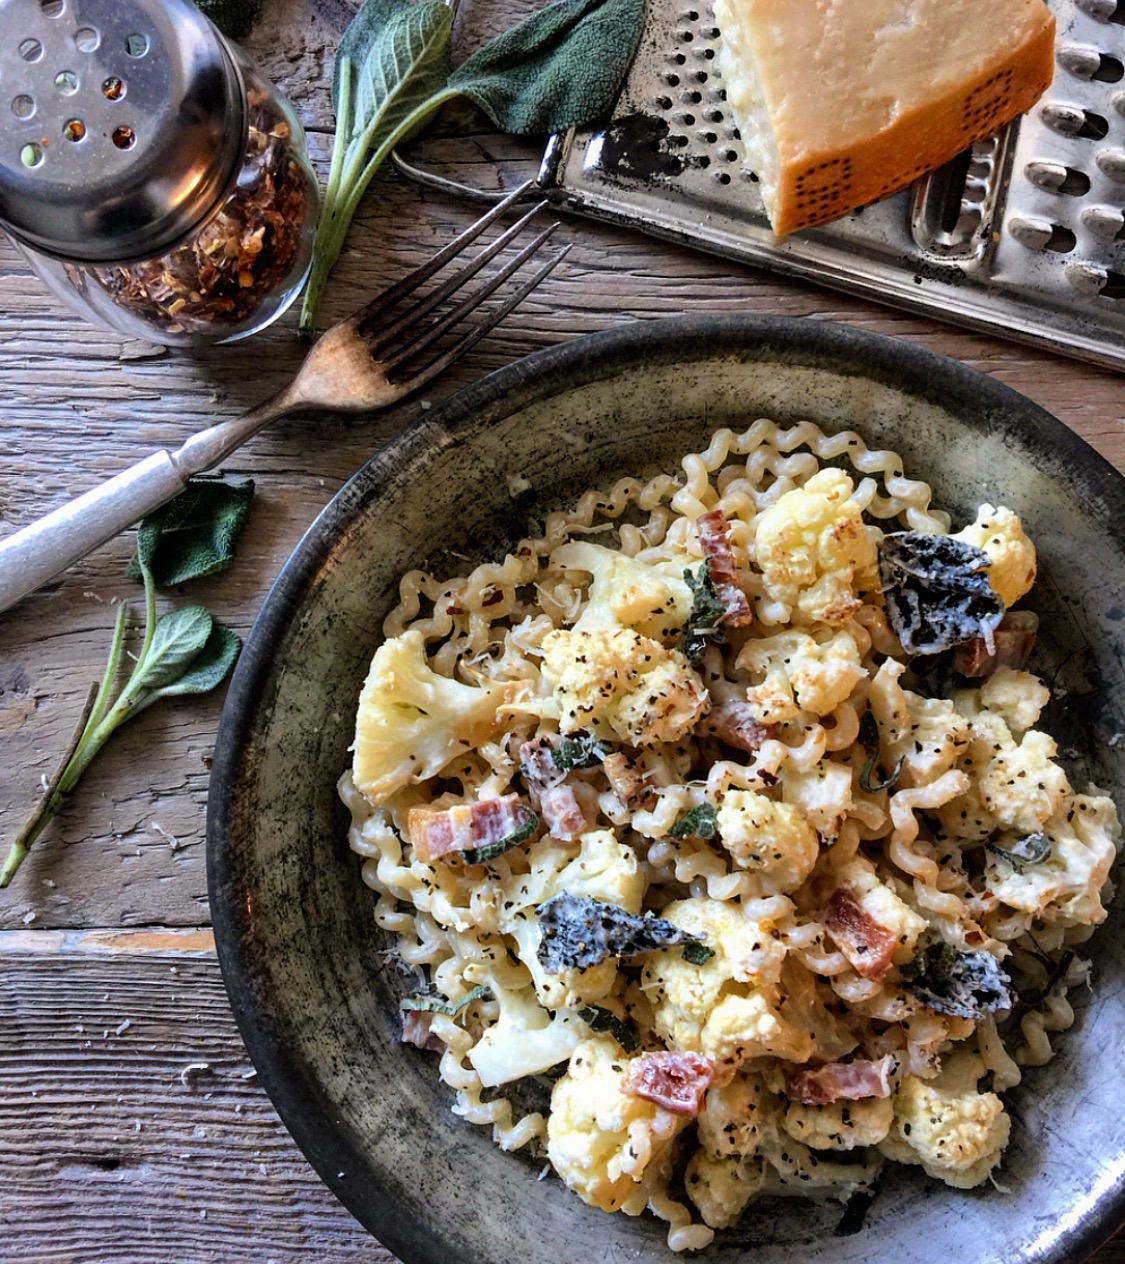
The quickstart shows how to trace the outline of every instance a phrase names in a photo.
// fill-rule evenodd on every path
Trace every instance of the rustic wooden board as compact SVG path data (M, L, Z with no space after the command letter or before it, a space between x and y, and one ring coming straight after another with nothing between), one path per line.
M54 1264L335 1261L393 1261L328 1194L293 1146L250 1072L210 947L203 839L209 763L222 693L156 706L119 731L0 902L0 1203L6 1214L0 1257ZM435 400L524 354L589 331L676 313L757 312L835 320L906 338L971 364L1039 401L1125 470L1125 393L1116 374L671 246L625 230L568 217L561 235L574 242L571 257L542 290L428 393L380 417L293 418L266 431L227 463L228 473L254 476L259 489L235 567L168 600L203 602L244 635L275 576L314 516L372 452ZM0 239L0 533L7 533L160 446L175 446L196 429L249 408L286 383L301 360L294 313L248 343L189 354L109 335L82 324L49 296L8 241ZM76 724L90 683L100 675L118 600L137 600L140 589L123 575L134 546L126 534L0 619L0 846L17 831ZM390 175L372 187L326 297L324 322L344 316L472 220L475 208ZM247 45L296 104L322 173L332 141L328 86L336 31L320 14L345 11L346 0L265 0L266 13ZM536 171L543 140L500 137L469 107L455 107L417 152L429 167L482 187L508 187ZM534 0L465 1L456 26L458 55L533 6ZM1121 1240L1097 1255L1099 1264L1125 1264Z
M5 966L0 974L0 1136L5 1137L0 1199L5 1211L0 1259L33 1261L37 1264L117 1264L121 1261L242 1264L302 1262L391 1264L395 1257L376 1244L327 1191L295 1148L256 1079L235 1028L213 950L176 949L176 935L106 939L13 934L0 941Z

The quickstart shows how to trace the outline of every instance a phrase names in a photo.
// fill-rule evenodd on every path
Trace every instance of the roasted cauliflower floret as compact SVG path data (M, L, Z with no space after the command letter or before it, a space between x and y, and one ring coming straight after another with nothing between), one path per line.
M728 790L717 813L717 824L721 842L738 866L753 873L760 881L762 893L768 895L789 893L801 886L813 869L819 853L819 840L816 832L800 810L792 804L776 802L755 790Z
M774 923L747 917L738 907L699 897L671 903L662 913L669 921L701 936L714 955L698 966L685 959L678 948L649 953L642 972L642 986L653 1004L655 1030L671 1047L700 1052L734 1066L755 1057L774 1056L792 1061L808 1061L815 1043L805 1024L790 1023L777 1009L777 989L786 950Z
M970 841L981 840L1000 830L1028 834L1040 831L1056 814L1071 791L1064 770L1053 761L1057 750L1055 740L1039 730L1028 730L1017 742L1001 715L984 710L971 718L971 741L957 765L970 776L970 788L935 810L945 830L954 838Z
M751 1157L775 1131L775 1117L778 1113L777 1099L765 1088L759 1075L740 1069L729 1081L709 1089L705 1097L704 1109L697 1119L698 1141L714 1159Z
M1036 576L1037 563L1035 546L1024 532L1020 518L1010 509L981 504L975 521L953 536L985 551L992 563L988 573L989 582L1006 607L1010 607L1031 589Z
M787 1134L813 1149L847 1150L878 1144L888 1135L894 1119L894 1101L888 1097L835 1102L823 1105L807 1105L795 1102L790 1104L784 1116L783 1127Z
M966 695L955 695L956 698L963 698L967 714L974 714L981 709L1002 716L1015 738L1034 727L1051 696L1047 687L1033 674L1022 670L1000 669L982 683L978 691L966 691ZM976 706L967 695L975 695Z
M816 830L827 839L835 839L853 805L853 772L850 766L830 759L823 759L805 772L786 767L782 787L783 802L795 805Z
M785 493L759 516L755 538L755 555L768 596L786 608L792 622L799 625L821 622L840 627L860 608L857 593L874 585L877 571L876 548L863 523L859 505L851 499L854 483L841 470L823 469L802 486Z
M504 717L497 712L527 688L520 682L466 684L436 673L427 662L422 632L409 630L384 642L375 653L359 700L353 766L354 785L373 802L378 803L409 783L422 781L439 773L447 763L491 738L501 727Z
M999 1162L1010 1134L1010 1120L999 1097L993 1092L978 1093L976 1086L985 1069L982 1059L973 1054L959 1054L949 1059L945 1068L936 1079L929 1081L906 1075L893 1099L894 1124L882 1148L888 1157L903 1162L921 1163L927 1174L957 1188L967 1189L983 1183Z
M696 1207L706 1225L714 1229L726 1228L736 1223L748 1205L752 1202L763 1186L766 1175L765 1165L753 1159L718 1158L701 1148L692 1157L685 1170L684 1183L687 1196Z
M587 632L566 629L549 632L544 638L542 672L551 687L560 710L559 725L564 734L584 729L638 746L677 742L689 733L708 708L709 698L702 682L679 651L666 649L658 642L629 629L605 629Z
M572 1053L567 1072L558 1080L552 1092L547 1147L549 1160L564 1182L586 1202L607 1212L622 1209L631 1214L639 1214L648 1202L650 1188L657 1182L675 1137L688 1121L640 1097L625 1093L621 1084L629 1063L611 1038L602 1037L583 1041Z
M866 675L855 640L844 630L820 642L804 631L792 631L748 640L736 658L736 667L748 672L756 682L747 689L747 701L763 724L793 721L802 709L818 716L827 715L850 695L857 682Z
M904 787L928 785L952 768L967 746L971 737L971 722L957 711L953 702L943 698L929 698L902 688L899 681L906 664L888 658L877 671L868 694L870 708L879 726L881 764L888 774L901 764L900 781Z
M1114 803L1107 797L1076 795L1065 814L1045 828L1043 836L1049 849L1045 857L1032 863L1012 863L992 849L987 853L986 866L989 888L1003 903L1031 913L1051 925L1097 925L1106 917L1102 899L1122 834ZM1009 847L1018 839L1001 840L1000 846Z
M562 1011L551 1013L539 1004L531 987L516 989L504 987L491 976L486 983L499 1005L498 1020L484 1030L482 1037L468 1052L467 1057L485 1087L495 1087L527 1076L541 1074L567 1059L587 1032L586 1025L573 1013Z
M647 563L585 540L564 543L551 554L551 568L588 572L592 577L586 594L587 602L574 628L581 631L625 627L658 641L667 642L678 635L691 615L694 597L683 575L688 558L674 562Z

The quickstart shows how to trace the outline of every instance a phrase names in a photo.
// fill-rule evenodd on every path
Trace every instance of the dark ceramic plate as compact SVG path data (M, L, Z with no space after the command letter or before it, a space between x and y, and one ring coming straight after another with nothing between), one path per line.
M1039 547L1041 572L1033 600L1044 624L1036 664L1056 693L1044 725L1056 734L1075 785L1092 780L1125 804L1125 669L1125 480L1059 422L1019 395L960 365L907 344L818 321L736 317L646 322L551 348L498 372L434 410L376 455L323 512L283 571L253 628L230 689L215 755L208 824L209 891L219 953L235 1013L262 1082L315 1170L362 1223L408 1264L568 1264L670 1259L663 1226L652 1217L609 1216L586 1207L554 1178L537 1181L542 1161L496 1150L487 1133L454 1117L430 1056L399 1043L398 985L388 968L334 787L348 760L357 697L401 572L449 551L498 559L542 509L570 504L580 490L620 476L670 468L722 424L741 428L758 416L858 430L872 447L893 447L960 522L986 499L1018 511ZM1094 939L1094 983L1051 1066L1031 1071L1009 1098L1015 1127L997 1188L956 1192L906 1171L888 1176L861 1224L837 1203L780 1202L756 1207L707 1254L722 1260L992 1264L1080 1260L1125 1219L1125 1109L1125 898Z

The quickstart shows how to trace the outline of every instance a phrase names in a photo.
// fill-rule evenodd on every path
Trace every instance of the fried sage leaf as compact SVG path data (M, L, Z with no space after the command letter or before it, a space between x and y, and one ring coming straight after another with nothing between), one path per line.
M486 985L477 985L455 1002L447 1001L437 995L420 994L404 997L400 1003L400 1008L404 1011L417 1011L437 1013L446 1016L454 1016L462 1009L477 1000L492 997L491 989Z
M1010 1009L1013 1003L1009 979L996 958L985 951L960 951L944 941L933 942L901 969L904 987L927 1006L937 1012L977 1020L992 1011Z
M550 752L551 761L555 768L562 772L596 767L612 749L608 743L586 733L575 737L562 738Z
M620 1019L611 1011L604 1007L592 1004L578 1009L578 1015L595 1034L610 1034L625 1053L633 1053L640 1049L642 1042L636 1026L631 1022Z
M858 738L860 744L868 754L859 777L861 788L867 793L877 793L892 788L900 776L905 760L905 754L900 757L890 775L883 781L876 780L874 775L879 759L881 742L878 724L872 712L866 710L860 722Z
M536 955L544 969L552 973L594 966L608 959L639 955L656 949L699 942L699 937L650 912L638 916L612 904L563 892L537 908L537 919L542 934Z
M690 662L698 664L709 642L722 643L725 639L724 619L726 608L716 593L711 579L703 567L698 572L684 569L684 578L693 594L693 604L691 612L681 634L681 649Z
M913 654L936 654L979 635L989 641L1004 612L1003 603L992 588L987 574L992 562L982 549L952 537L913 532L902 532L885 535L879 545L879 570L889 620L906 652Z
M711 839L717 833L717 809L712 803L702 803L690 809L677 819L668 832L673 839L682 840L691 837Z

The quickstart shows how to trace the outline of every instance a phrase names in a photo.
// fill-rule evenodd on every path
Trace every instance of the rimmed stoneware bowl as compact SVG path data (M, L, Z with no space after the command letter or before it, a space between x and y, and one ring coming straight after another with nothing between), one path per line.
M1093 781L1125 804L1125 500L1123 479L1060 423L1012 390L916 346L823 322L749 317L646 321L544 350L481 381L429 413L375 455L326 509L294 553L263 606L233 679L219 733L209 805L208 848L211 905L222 968L248 1050L280 1115L317 1172L358 1219L407 1264L620 1264L671 1259L662 1223L588 1209L530 1156L500 1153L486 1132L455 1118L431 1055L400 1043L399 987L346 837L346 818L334 788L349 759L357 696L402 572L434 559L502 557L537 516L621 475L672 469L720 426L744 427L759 416L858 430L870 446L894 448L960 522L984 500L1014 507L1038 544L1041 570L1032 602L1043 618L1036 662L1056 695L1044 725L1055 733L1075 785ZM997 1187L957 1192L907 1171L889 1174L859 1226L837 1202L780 1201L756 1206L706 1254L723 1261L1008 1264L1082 1259L1125 1218L1125 897L1091 944L1092 988L1077 995L1077 1019L1050 1066L1030 1071L1009 1098L1015 1127Z

